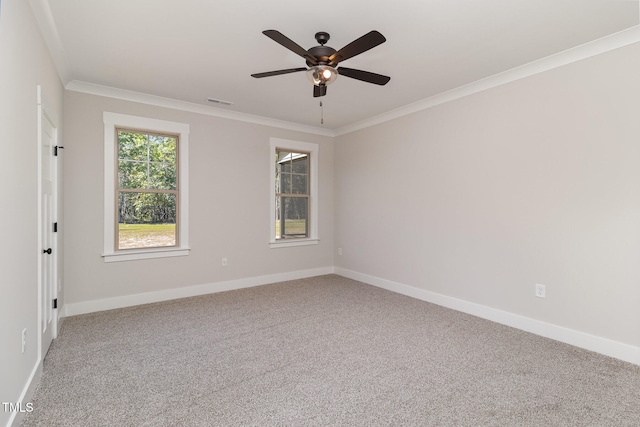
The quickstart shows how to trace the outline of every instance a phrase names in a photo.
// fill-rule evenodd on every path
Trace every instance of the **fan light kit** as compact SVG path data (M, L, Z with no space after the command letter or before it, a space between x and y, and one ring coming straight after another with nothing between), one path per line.
M335 68L329 66L323 65L317 65L308 69L306 73L308 78L315 86L328 85L332 83L336 80L338 73Z
M307 76L313 84L313 97L321 97L327 94L327 85L334 82L339 74L354 79L383 86L390 81L390 77L366 71L343 67L335 68L339 63L373 48L386 41L385 37L377 31L372 31L357 39L337 51L330 47L325 45L331 37L327 32L319 32L315 34L315 38L319 45L306 50L276 30L264 30L263 34L305 59L307 67L293 68L253 74L252 77L261 78L303 71L307 71Z

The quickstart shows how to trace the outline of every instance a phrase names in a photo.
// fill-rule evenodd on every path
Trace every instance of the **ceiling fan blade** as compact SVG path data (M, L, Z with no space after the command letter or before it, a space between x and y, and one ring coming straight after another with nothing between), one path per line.
M339 74L348 77L366 82L375 84L380 85L384 85L390 81L390 77L366 71L359 70L350 68L340 67L337 70Z
M301 68L296 68L279 70L267 72L252 74L250 75L255 78L260 78L273 76L303 71L307 69L303 67L299 67Z
M342 48L329 57L329 65L334 66L340 62L362 53L385 42L386 38L380 33L374 30L355 40Z
M308 61L313 65L317 65L317 61L315 57L309 54L306 50L278 31L276 30L264 30L263 34L285 47L300 56L304 58Z
M313 91L313 96L316 97L321 97L326 95L327 91L327 87L326 85L316 86L314 84Z

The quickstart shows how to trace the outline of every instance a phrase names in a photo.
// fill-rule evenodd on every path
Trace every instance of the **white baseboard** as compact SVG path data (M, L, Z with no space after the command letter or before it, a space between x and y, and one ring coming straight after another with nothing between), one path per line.
M63 316L70 316L145 304L202 295L257 286L284 281L299 279L334 273L334 267L327 267L289 272L248 278L169 289L145 293L73 303L66 303L63 308Z
M345 277L401 294L469 314L538 335L635 364L640 366L640 348L552 324L547 323L512 313L432 292L414 287L345 269L335 266L335 273Z
M635 364L640 366L640 348L523 316L403 284L334 266L304 270L198 285L139 294L74 303L65 304L63 308L63 316L70 316L182 298L264 285L283 281L300 279L333 273L394 292L469 314L532 333Z
M32 370L19 398L15 403L21 403L23 406L30 402L39 383L42 373L42 360L39 359ZM6 425L8 427L20 425L25 415L25 412L13 412L10 417Z

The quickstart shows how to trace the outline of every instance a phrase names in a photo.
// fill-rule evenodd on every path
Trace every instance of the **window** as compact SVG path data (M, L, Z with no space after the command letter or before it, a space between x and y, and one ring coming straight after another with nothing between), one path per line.
M105 203L105 215L104 254L105 262L188 255L188 140L189 126L185 124L105 112L104 116L105 134Z
M271 178L270 182L271 190L271 247L308 245L318 243L317 228L317 180L318 146L315 144L272 138L270 143L271 151Z
M176 220L179 213L177 202L179 195L177 183L178 179L177 150L179 138L175 135L163 135L126 129L117 129L117 150L116 163L118 180L116 192L117 210L115 221L116 235L115 240L116 250L135 249L158 247L175 247L177 240Z
M309 153L290 152L286 150L276 149L276 177L275 181L276 191L276 239L309 237Z

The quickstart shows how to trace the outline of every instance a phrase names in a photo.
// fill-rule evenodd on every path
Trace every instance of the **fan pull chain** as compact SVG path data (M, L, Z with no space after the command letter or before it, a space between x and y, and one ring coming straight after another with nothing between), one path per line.
M321 109L321 124L324 124L324 115L323 104L321 100L319 105Z

